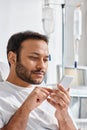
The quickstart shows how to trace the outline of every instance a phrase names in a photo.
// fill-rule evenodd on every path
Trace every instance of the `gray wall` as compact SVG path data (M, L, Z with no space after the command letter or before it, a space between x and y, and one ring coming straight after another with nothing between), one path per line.
M6 48L5 50L7 43L8 39L10 36L12 34L19 31L29 30L33 30L41 32L43 31L42 26L41 18L42 14L41 9L42 11L42 1L40 0L8 0L6 3L6 0L0 0L0 61L6 62Z

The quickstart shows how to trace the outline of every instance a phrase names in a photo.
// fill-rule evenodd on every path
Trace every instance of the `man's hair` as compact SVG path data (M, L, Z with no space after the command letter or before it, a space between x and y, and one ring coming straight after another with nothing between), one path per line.
M37 32L29 31L23 31L25 32L20 32L13 35L12 35L8 41L7 48L7 56L10 51L11 51L17 54L17 58L19 55L20 51L22 42L29 39L36 40L42 40L46 42L48 45L48 37L45 35L41 34Z

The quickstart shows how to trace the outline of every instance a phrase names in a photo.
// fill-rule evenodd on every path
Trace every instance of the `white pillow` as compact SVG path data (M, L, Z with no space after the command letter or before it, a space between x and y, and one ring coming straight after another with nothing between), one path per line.
M9 67L8 63L0 62L0 81L2 81L6 79L9 73Z

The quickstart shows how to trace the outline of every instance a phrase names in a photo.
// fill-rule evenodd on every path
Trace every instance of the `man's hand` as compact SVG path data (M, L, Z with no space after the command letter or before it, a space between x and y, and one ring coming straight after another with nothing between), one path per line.
M60 110L65 109L67 110L68 108L68 106L70 102L69 89L67 90L62 87L64 86L58 85L56 90L55 88L51 94L50 93L50 98L47 99L49 103L53 105L58 111L62 111Z
M35 87L35 88L29 95L25 102L28 102L26 103L30 105L26 105L29 106L29 110L31 111L35 108L39 106L43 101L47 99L47 98L50 94L52 91L51 89L47 88L39 87Z
M58 85L56 90L55 88L52 93L51 93L49 97L51 97L47 99L49 103L55 107L56 109L55 115L58 120L62 120L67 117L68 111L68 107L70 102L69 89L65 90L67 89L64 89L64 87L60 85Z
M53 91L50 95L47 100L48 100L48 102L56 108L55 116L57 119L59 125L59 129L62 130L76 130L76 128L68 112L68 107L70 102L69 89L67 89L67 90L62 87L64 86L59 85L58 84L57 89L53 90Z

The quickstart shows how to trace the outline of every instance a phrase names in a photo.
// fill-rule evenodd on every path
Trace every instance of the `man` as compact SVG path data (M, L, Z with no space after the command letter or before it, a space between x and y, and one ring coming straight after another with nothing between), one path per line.
M43 80L47 70L48 64L49 53L48 48L48 38L44 35L40 34L36 32L28 31L25 32L22 32L15 34L9 39L7 47L7 56L10 68L10 72L6 81L0 83L0 126L1 130L76 130L74 123L71 118L68 111L68 106L70 102L69 90L65 90L60 84L57 89L53 90L39 85Z

